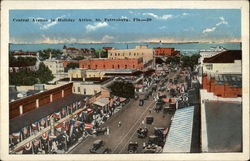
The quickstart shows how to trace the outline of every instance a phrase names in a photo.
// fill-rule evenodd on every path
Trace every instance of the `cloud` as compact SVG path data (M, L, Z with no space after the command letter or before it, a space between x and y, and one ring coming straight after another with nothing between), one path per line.
M216 27L211 27L213 28L207 28L202 31L202 33L207 33L215 31Z
M143 15L148 16L154 17L154 18L162 20L166 20L174 17L172 16L174 15L169 14L161 16L157 15L153 13L143 13Z
M90 24L86 26L86 28L87 32L94 31L98 29L103 27L107 27L108 25L108 23L104 22L100 22L98 23L93 24L95 25L90 25Z
M204 29L202 32L202 33L206 33L213 32L217 29L217 27L224 24L225 25L229 24L228 23L224 18L225 17L219 17L220 20L221 21L214 25L216 26L213 27Z
M42 39L37 41L37 43L76 43L77 41L77 39L73 38L54 38L56 37L51 38L45 35L41 35L42 37Z
M224 17L219 17L219 18L221 21L215 25L218 26L219 26L223 24L227 25L228 23L229 22L225 21Z
M104 42L108 42L114 39L114 37L109 35L105 35L104 37L103 35L102 41Z

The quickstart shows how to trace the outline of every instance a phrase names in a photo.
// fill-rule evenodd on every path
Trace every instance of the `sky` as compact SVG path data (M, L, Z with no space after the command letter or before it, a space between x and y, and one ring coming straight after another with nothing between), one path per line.
M197 41L204 42L211 41L230 42L241 41L241 13L239 9L98 9L84 10L10 10L9 15L10 39L10 43L96 43L131 42L182 42ZM135 18L142 20L149 20L147 21L134 21ZM87 19L92 21L79 21L79 19ZM108 21L104 19L115 19L115 21ZM23 21L23 19L27 20L29 21Z

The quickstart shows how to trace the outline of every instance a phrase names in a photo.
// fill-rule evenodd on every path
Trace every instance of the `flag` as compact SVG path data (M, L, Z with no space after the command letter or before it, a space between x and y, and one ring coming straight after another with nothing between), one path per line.
M28 142L25 146L25 150L28 151L30 151L32 147L30 142Z
M46 132L42 134L42 138L43 140L47 140L48 136L47 132Z
M40 125L44 127L46 123L47 122L43 119L41 119L40 124Z
M40 142L39 139L34 139L33 142L34 147L35 146L39 146Z
M19 139L20 137L20 132L14 132L16 133L12 133L12 135L15 139Z
M54 115L55 118L60 118L60 110L59 112L55 112Z
M32 126L31 126L33 130L37 130L38 129L38 125L37 122L32 123Z
M28 134L28 130L27 127L24 127L22 130L24 135L27 135Z

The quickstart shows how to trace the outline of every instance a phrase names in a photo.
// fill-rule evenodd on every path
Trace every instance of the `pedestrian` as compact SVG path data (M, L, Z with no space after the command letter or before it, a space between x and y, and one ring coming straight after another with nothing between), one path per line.
M121 122L120 120L118 123L118 127L120 127L122 123Z
M109 134L109 127L107 127L107 132L106 132L108 136Z

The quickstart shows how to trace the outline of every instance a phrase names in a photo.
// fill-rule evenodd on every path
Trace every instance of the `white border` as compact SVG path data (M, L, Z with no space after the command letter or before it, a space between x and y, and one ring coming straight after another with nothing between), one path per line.
M248 160L249 158L249 83L249 5L248 1L180 1L104 1L67 1L69 2L55 1L3 1L1 5L2 6L1 11L1 60L1 85L1 101L1 142L0 140L1 148L1 160L46 160L95 160ZM72 155L67 154L63 155L8 155L8 149L8 117L8 86L8 50L9 34L8 11L11 9L129 9L134 9L150 8L161 9L174 8L185 9L242 9L241 19L242 33L243 65L243 132L243 153L213 153L179 154L138 154L134 155L132 154L128 155L124 154L100 155L83 154L81 155L76 154Z

